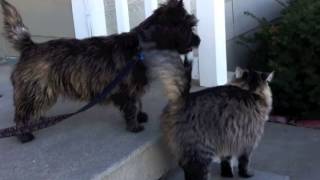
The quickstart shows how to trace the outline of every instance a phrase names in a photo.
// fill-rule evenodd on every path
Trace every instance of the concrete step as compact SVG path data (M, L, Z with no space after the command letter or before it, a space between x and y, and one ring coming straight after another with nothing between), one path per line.
M35 133L37 139L30 143L21 145L15 138L0 139L0 180L86 180L90 179L99 180L157 180L169 171L173 166L172 158L168 154L162 141L159 125L159 116L167 100L163 97L161 86L155 82L144 99L145 108L150 117L150 122L145 125L146 130L138 134L133 134L126 131L124 121L117 109L111 106L105 107L97 107L50 128ZM252 164L256 167L267 171L256 171L256 176L251 180L288 180L288 177L275 174L268 171L284 174L288 174L294 180L306 179L311 180L319 180L318 166L320 161L319 156L314 156L319 150L319 131L301 128L297 128L279 125L268 124L263 139L254 155ZM0 65L0 92L3 96L0 100L0 129L13 125L13 114L12 89L9 78L12 67ZM61 100L48 114L59 114L73 111L83 104ZM170 175L168 180L183 180L183 176L179 170ZM221 179L216 171L212 179ZM296 141L287 141L292 138Z
M161 140L161 135L159 123L159 116L166 102L163 96L160 85L156 83L151 88L149 92L144 99L144 107L150 118L149 122L145 125L145 131L137 134L130 133L125 130L125 123L119 111L110 105L106 107L98 106L90 110L65 121L55 126L40 131L35 133L36 139L28 144L21 144L14 138L0 139L0 179L9 180L84 180L92 179L97 180L157 180L171 169L171 159L168 155ZM13 115L12 88L9 81L11 66L0 66L0 92L3 96L0 100L0 129L13 125ZM58 104L49 112L50 115L71 112L84 104L60 100Z
M254 172L255 174L256 175L249 179L252 180L289 180L291 179L287 176L284 176L268 172L261 171L255 170ZM164 177L160 180L184 180L184 175L182 170L180 169L175 169L177 170L172 171L169 173ZM212 168L210 178L210 180L223 180L227 179L238 180L243 180L243 178L240 178L236 176L235 178L222 178L219 174L219 166L215 164Z
M174 167L172 160L169 156L161 137L159 117L164 105L166 104L166 100L163 96L160 83L154 83L144 99L144 106L146 111L150 117L150 121L145 126L146 130L138 134L134 134L126 131L124 121L117 109L111 106L105 107L97 106L92 109L55 126L35 133L36 139L28 144L21 144L14 138L0 139L0 162L5 162L0 164L0 179L11 180L86 180L90 179L97 180L156 180L160 178ZM6 66L0 66L0 92L3 96L0 100L0 129L13 125L13 112L12 89L9 78L12 67L10 64ZM50 115L70 112L82 106L82 103L71 102L64 100L60 100L49 113ZM261 176L259 172L257 177Z

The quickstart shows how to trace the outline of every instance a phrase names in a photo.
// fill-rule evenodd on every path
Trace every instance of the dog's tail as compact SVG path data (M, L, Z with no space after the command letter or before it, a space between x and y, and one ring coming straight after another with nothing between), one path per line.
M167 96L169 101L168 105L170 106L171 111L177 111L184 107L188 98L189 94L191 81L191 77L192 63L186 59L183 63L180 56L177 52L167 51L162 51L156 50L150 53L146 53L146 62L151 66L152 72L156 74L164 84L165 91L165 95Z
M5 34L7 38L13 45L16 50L21 51L26 48L31 46L34 45L27 27L25 26L19 13L16 8L5 0L1 0L1 5L3 10L4 22Z

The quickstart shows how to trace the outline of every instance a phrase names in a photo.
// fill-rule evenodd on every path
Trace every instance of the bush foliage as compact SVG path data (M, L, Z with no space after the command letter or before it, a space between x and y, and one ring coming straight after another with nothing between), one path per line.
M267 71L275 71L275 78L271 85L273 91L274 103L274 114L287 116L295 119L307 118L312 119L320 117L320 0L291 0L286 6L282 12L280 18L273 22L268 22L264 19L260 19L249 13L247 14L258 20L262 28L250 38L243 38L243 42L250 48L253 42L255 45L252 51L252 57L250 63L251 68Z

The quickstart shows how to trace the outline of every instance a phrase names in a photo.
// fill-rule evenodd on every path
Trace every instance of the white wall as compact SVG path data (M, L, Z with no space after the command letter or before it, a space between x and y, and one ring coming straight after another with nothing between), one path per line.
M71 0L7 0L15 6L21 14L25 23L29 28L34 40L39 42L44 41L51 39L65 37L74 37L74 30L72 13ZM3 26L2 15L0 12L0 34L0 45L1 55L12 56L17 54L11 47L11 46L3 36Z
M271 20L279 16L282 8L275 0L226 0L226 20L227 38L228 40L241 34L248 32L254 28L258 25L256 21L251 17L244 15L244 12L247 11L252 13L258 17L265 17L266 19Z
M228 70L233 71L237 65L238 66L244 67L248 64L249 51L243 46L238 43L238 36L249 31L249 32L258 26L257 22L251 17L244 15L244 12L247 11L252 13L260 18L264 17L271 20L279 16L282 7L274 0L226 0L226 20L227 44L227 62ZM279 0L282 1L287 1L285 0Z
M74 30L72 12L71 0L8 0L18 8L22 15L26 25L30 28L34 40L39 41L45 41L49 39L63 37L75 37ZM257 23L250 17L243 14L244 11L249 11L260 17L265 17L268 19L272 19L278 16L281 6L274 0L225 0L226 4L226 23L227 39L229 40L257 26ZM130 24L135 25L142 20L144 12L141 12L144 10L142 0L128 0L130 12ZM115 33L117 28L114 15L116 14L110 10L114 10L114 0L105 0L108 33ZM0 39L0 55L16 55L16 54L1 34ZM0 33L3 33L2 21L0 21ZM191 0L193 6L197 0ZM192 7L192 12L195 13L195 7ZM159 0L159 2L163 2L166 0ZM2 15L0 19L2 20Z

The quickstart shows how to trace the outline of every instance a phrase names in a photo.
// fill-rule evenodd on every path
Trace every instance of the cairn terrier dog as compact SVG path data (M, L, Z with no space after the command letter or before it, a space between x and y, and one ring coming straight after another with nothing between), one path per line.
M1 0L4 18L5 28L5 33L7 38L20 53L20 58L12 74L11 78L14 89L15 121L17 128L23 127L32 121L36 121L51 107L56 103L58 96L63 96L76 100L89 101L102 91L104 87L110 83L125 66L128 62L133 60L142 51L141 42L148 42L153 43L156 49L167 49L177 51L182 54L189 52L200 44L200 38L193 32L197 22L195 17L186 11L182 0L170 0L159 7L152 15L139 25L128 33L118 34L102 37L95 37L82 40L72 39L59 39L41 43L37 43L32 40L29 32L16 8L5 0ZM117 89L113 91L109 97L104 100L102 104L107 104L112 103L119 108L123 115L126 122L127 131L135 132L141 132L144 128L142 123L147 121L147 114L143 112L139 102L149 82L148 74L147 73L148 69L143 61L139 61L126 78L120 82ZM21 142L28 142L34 139L32 132L27 132L17 136Z
M163 112L161 121L166 141L173 154L177 159L179 165L183 168L186 180L208 180L209 176L209 165L215 157L221 159L221 175L224 177L233 177L233 170L231 164L231 159L235 157L238 161L238 172L240 177L248 178L254 175L249 170L249 165L251 153L255 148L263 135L265 122L268 120L269 114L272 108L272 94L268 84L272 79L274 73L267 73L237 68L234 79L227 85L215 87L192 93L189 93L190 87L191 63L187 61L183 64L180 60L179 54L171 52L155 52L150 54L156 70L165 87L165 91L169 101Z

